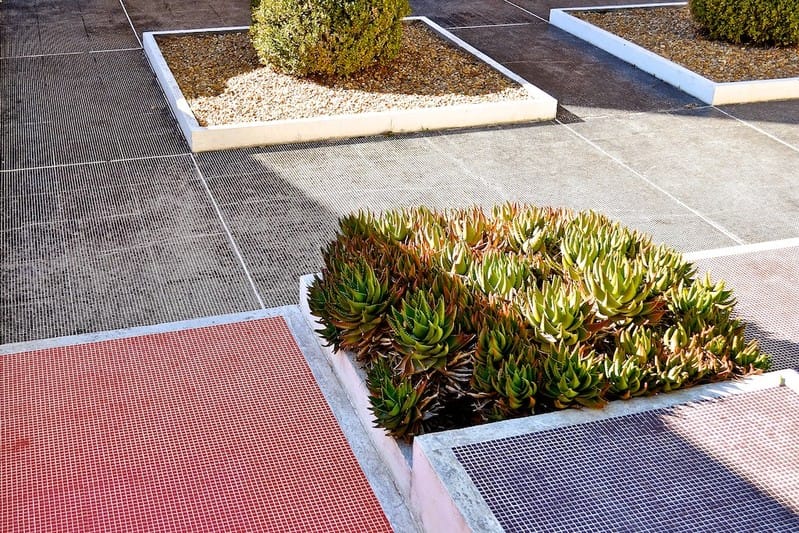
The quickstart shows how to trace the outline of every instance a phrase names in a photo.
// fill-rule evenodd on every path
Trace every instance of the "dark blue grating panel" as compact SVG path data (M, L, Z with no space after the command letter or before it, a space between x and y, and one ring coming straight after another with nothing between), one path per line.
M505 531L799 531L799 488L790 480L799 478L799 456L796 445L799 440L799 395L784 387L693 404L454 448L454 452Z

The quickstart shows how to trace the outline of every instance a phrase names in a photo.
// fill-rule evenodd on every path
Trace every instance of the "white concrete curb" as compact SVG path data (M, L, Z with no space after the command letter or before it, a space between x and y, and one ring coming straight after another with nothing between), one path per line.
M799 77L793 78L720 83L714 82L644 48L569 14L575 11L603 11L621 9L678 6L687 5L683 2L675 3L645 4L621 6L603 6L599 7L554 9L550 11L550 23L555 26L606 51L611 54L711 105L743 103L799 98Z
M273 144L301 142L384 134L548 120L555 119L557 103L555 99L434 23L425 17L409 17L405 20L419 20L448 40L522 86L529 95L529 99L506 102L496 102L407 110L402 110L240 124L201 127L198 123L165 61L155 40L155 36L191 33L209 33L247 30L247 27L239 27L157 32L145 32L143 42L144 51L161 85L189 145L194 152Z

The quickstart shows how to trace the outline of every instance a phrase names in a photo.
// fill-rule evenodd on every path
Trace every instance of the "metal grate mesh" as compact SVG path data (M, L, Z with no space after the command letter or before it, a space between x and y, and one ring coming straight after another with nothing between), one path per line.
M0 402L3 424L3 475L0 479L4 505L0 506L0 521L6 529L22 531L159 531L164 530L245 531L391 531L390 525L291 333L282 317L3 356L3 395Z
M455 455L502 526L507 532L518 531L789 531L799 529L799 490L794 482L799 476L799 457L795 454L799 430L799 396L786 386L774 389L621 417L454 448Z
M249 310L259 307L189 155L178 157L5 172L1 184L3 206L0 245L4 281L14 288L2 302L2 343L172 321Z
M0 3L0 57L17 57L33 55L61 54L127 48L137 48L139 44L123 10L120 2L100 1L83 2L71 1L52 2L45 0L33 0L29 2L6 2Z
M2 61L11 68L13 78L2 84L3 107L11 120L2 131L2 170L187 153L189 149L174 120L141 52L134 50L79 55L8 59Z
M764 351L773 356L773 370L794 368L799 370L799 318L799 269L799 248L794 248L701 260L696 262L698 268L711 273L713 279L724 279L729 287L733 288L738 299L737 314L747 322L747 337L758 339Z

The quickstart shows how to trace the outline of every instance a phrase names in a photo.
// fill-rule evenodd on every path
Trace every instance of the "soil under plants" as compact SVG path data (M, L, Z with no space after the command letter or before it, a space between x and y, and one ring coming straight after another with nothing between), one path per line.
M575 16L647 49L687 68L715 82L728 82L799 77L799 47L770 47L747 45L738 45L708 39L694 22L687 7L624 9L598 12L570 12Z
M200 125L204 126L407 109L524 99L530 97L523 88L470 55L449 44L420 22L405 23L400 56L386 65L374 66L347 78L300 78L280 73L259 63L246 31L212 34L188 34L158 38L158 45Z

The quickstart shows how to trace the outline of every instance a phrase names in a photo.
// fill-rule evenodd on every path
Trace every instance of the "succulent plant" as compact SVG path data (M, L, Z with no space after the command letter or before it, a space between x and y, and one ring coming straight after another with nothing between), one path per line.
M591 316L590 305L582 299L579 292L562 283L559 277L552 280L544 282L541 288L529 288L525 291L521 292L517 301L519 311L531 327L536 338L542 343L552 345L562 343L566 345L573 345L585 340L591 335L587 326Z
M318 316L327 318L327 325L321 332L329 341L334 329L339 337L332 344L354 352L359 358L367 357L377 341L376 333L384 323L384 316L393 299L388 287L387 277L385 273L377 274L365 260L359 259L353 263L339 265L336 281L323 287L322 282L314 284L311 289L311 298L309 304L313 312Z
M493 387L497 392L500 398L496 405L497 409L505 414L522 413L531 414L536 403L537 383L537 373L534 366L524 356L505 359L493 379Z
M342 217L338 236L322 250L325 269L309 288L309 306L322 325L319 334L336 349L354 350L366 369L376 424L405 439L424 432L578 405L601 406L607 399L628 398L766 370L770 361L755 342L745 342L745 324L732 313L735 300L723 283L695 278L695 269L677 252L590 211L581 213L509 203L493 208L489 217L479 208L438 212L421 207L377 214L361 212Z
M405 242L411 232L413 225L412 215L406 210L400 210L396 211L389 211L384 213L373 222L377 230L382 234L397 242Z
M454 274L464 276L468 274L475 260L471 248L463 241L447 242L442 248L439 255L439 266L445 271Z
M639 355L627 355L623 350L617 349L612 358L604 359L604 376L609 385L607 393L608 397L612 398L627 399L648 393L646 358Z
M753 340L746 344L742 335L737 335L732 338L730 346L731 357L733 361L742 371L742 373L747 373L765 371L769 369L771 365L771 357L767 354L761 351L757 340Z
M416 291L406 295L402 300L400 308L392 308L388 320L393 331L395 348L403 357L405 372L409 374L434 369L441 369L446 365L448 353L464 344L464 338L455 332L457 309L453 304L447 305L443 298L437 298L423 291Z
M371 234L375 225L374 215L367 211L360 210L356 213L352 213L339 218L339 227L342 235L349 237L360 236L365 236Z
M583 272L595 263L601 252L601 241L595 236L587 235L577 231L566 231L560 242L560 251L563 271L573 279L578 280L581 278Z
M335 293L330 287L332 278L328 277L315 277L309 289L309 294L308 301L311 314L321 320L322 324L322 328L314 330L324 339L326 346L332 346L334 350L338 351L340 347L339 335L340 331L330 321L327 309L329 300L335 298Z
M645 281L650 285L650 294L661 294L674 287L691 279L695 273L693 265L685 261L680 253L664 245L650 245L645 248L639 256L644 269Z
M689 377L684 358L679 355L672 354L658 361L654 374L654 383L656 388L663 392L668 392L682 388Z
M579 345L571 346L559 344L543 362L543 372L541 393L552 401L555 408L562 409L576 403L588 407L601 407L605 403L601 395L601 372L596 353L585 349Z
M430 407L436 398L427 391L427 380L421 380L414 386L409 378L395 380L392 372L384 361L378 361L369 371L367 383L371 394L369 398L372 412L375 417L375 427L385 428L393 437L408 439L422 433L424 421L432 416L433 412Z
M496 375L504 361L514 360L532 364L536 361L536 351L534 347L528 340L522 325L516 316L502 314L497 318L490 315L486 318L479 331L474 356L474 369L473 384L476 389L483 393L489 393L495 391Z
M644 362L651 361L657 353L657 341L653 338L654 334L653 331L646 327L632 326L618 332L617 349L621 351L627 357L635 357L639 358Z
M649 314L656 308L646 301L650 293L649 288L644 281L644 271L641 263L629 260L622 256L612 256L601 261L597 261L583 272L583 287L596 305L597 315L602 318L613 319L630 319Z
M485 240L485 236L488 225L487 217L480 208L475 207L470 209L456 211L451 214L449 225L450 232L454 239L460 241L464 242L471 248L479 248L486 244Z
M486 252L482 258L473 264L469 274L477 287L486 294L495 294L509 299L520 288L535 281L527 263L522 257L493 252Z
M546 243L548 233L547 230L549 220L549 215L545 209L536 207L532 207L522 210L510 222L508 241L514 251L532 254L541 251Z
M684 281L666 293L669 309L679 316L690 314L700 317L712 317L720 311L728 311L732 309L736 302L731 290L726 289L724 281L713 284L708 273L704 278L689 284Z

